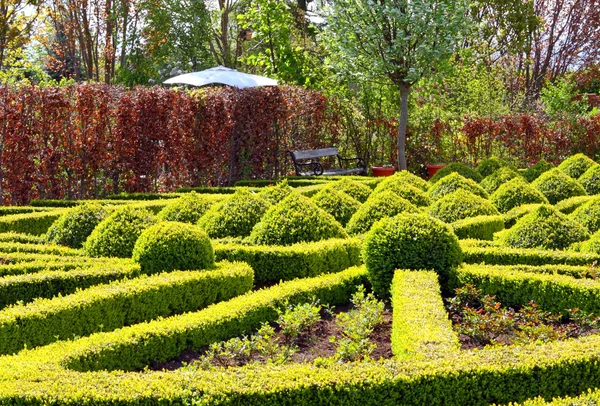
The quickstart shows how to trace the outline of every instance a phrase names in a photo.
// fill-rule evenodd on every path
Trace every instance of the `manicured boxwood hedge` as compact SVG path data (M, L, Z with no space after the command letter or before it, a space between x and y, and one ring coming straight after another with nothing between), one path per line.
M472 238L470 239L493 240L494 233L504 230L505 227L504 216L500 215L494 215L490 216L480 216L472 217L454 222L450 224L454 232L458 238L463 239Z
M63 214L65 209L54 209L56 210L43 211L20 214L5 215L0 217L0 232L12 232L36 235L44 235L52 223L56 220Z

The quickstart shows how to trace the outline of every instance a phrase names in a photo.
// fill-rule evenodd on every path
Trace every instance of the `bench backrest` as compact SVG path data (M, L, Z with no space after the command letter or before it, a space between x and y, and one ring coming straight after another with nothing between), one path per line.
M307 150L293 151L291 152L296 160L312 159L315 158L331 156L338 156L338 149L334 147L330 148L326 148L313 150Z

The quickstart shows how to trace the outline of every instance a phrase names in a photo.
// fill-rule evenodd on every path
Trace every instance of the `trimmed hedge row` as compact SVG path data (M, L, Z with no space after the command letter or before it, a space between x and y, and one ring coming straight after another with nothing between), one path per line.
M54 245L45 245L34 243L22 243L0 242L0 253L18 253L46 254L64 256L82 256L84 253L80 250L62 246Z
M477 216L457 221L450 224L454 232L459 239L470 239L493 240L494 233L504 230L505 226L505 218L501 215L493 215L491 216Z
M193 311L213 303L245 293L252 288L253 271L247 264L226 262L217 265L215 270L202 272L192 271L166 273L99 285L67 296L50 299L39 299L30 304L10 307L0 312L0 354L14 353L26 347L44 345L56 340L56 336L67 338L89 334L104 330L108 331L127 325L138 323L158 317Z
M362 240L354 238L350 239L332 239L309 243L299 243L288 246L252 246L225 242L213 241L213 249L216 260L240 261L248 263L253 269L255 273L254 278L256 286L267 283L290 280L296 278L314 277L321 274L338 272L361 263L361 254Z
M5 233L0 233L0 242L16 243L37 244L41 244L45 243L45 237L41 236L36 236L28 234L24 234L12 232L7 232Z
M589 195L591 196L583 195L585 196L575 196L558 202L555 206L556 209L565 214L569 214L573 212L578 208L583 205L598 196Z
M36 212L41 212L46 211L53 210L53 208L46 207L24 206L0 206L0 216L29 213Z
M430 359L443 357L459 350L459 340L453 330L442 300L440 287L437 273L430 271L419 271L397 270L394 274L391 290L391 297L393 309L393 319L391 339L392 343L392 351L396 359Z
M32 254L33 256L22 257L18 256L14 257L8 257L0 256L0 260L5 263L0 266L0 276L29 274L44 271L67 271L79 268L87 268L96 267L100 265L111 266L116 265L131 264L130 260L121 260L111 259L109 263L106 259L101 259L85 257L60 257L49 255L40 255Z
M65 209L58 209L54 210L34 212L30 213L8 215L0 217L0 233L12 232L36 235L41 235L45 234L54 221L60 217L65 211Z
M140 276L140 266L136 264L103 264L94 266L71 268L74 264L62 265L60 270L45 269L34 273L0 277L0 308L20 302L26 303L38 298L51 298L60 294L67 295L75 292L79 289L85 289L93 286L127 278L132 278Z
M586 312L600 314L600 282L592 279L578 279L568 276L555 274L524 272L508 267L498 267L482 265L461 266L450 274L449 287L456 288L469 284L477 286L483 293L496 296L497 300L508 306L524 305L531 301L537 303L542 309L556 313L564 313L566 309L573 309L578 308Z

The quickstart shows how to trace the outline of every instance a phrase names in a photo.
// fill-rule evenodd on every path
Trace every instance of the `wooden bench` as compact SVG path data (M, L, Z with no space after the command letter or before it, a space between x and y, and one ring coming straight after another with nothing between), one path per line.
M328 176L335 175L367 175L366 166L364 161L361 157L351 158L341 158L336 147L322 149L310 150L288 151L292 159L297 176L313 176L324 175ZM329 169L325 170L322 164L314 159L331 156L336 156L340 167L339 169ZM356 161L356 168L348 169L344 169L344 162Z

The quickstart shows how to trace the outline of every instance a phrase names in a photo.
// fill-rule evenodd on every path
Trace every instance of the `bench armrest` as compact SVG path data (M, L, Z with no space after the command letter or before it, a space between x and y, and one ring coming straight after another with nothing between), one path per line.
M301 163L295 162L297 176L301 176L302 171L300 171L300 167L310 167L312 168L308 171L312 171L315 176L318 176L323 174L324 170L323 165L318 162L310 161L312 162L305 163Z
M351 158L342 158L338 156L339 161L340 159L340 164L341 166L341 161L357 161L357 167L366 170L366 165L363 159L364 158L359 157Z

